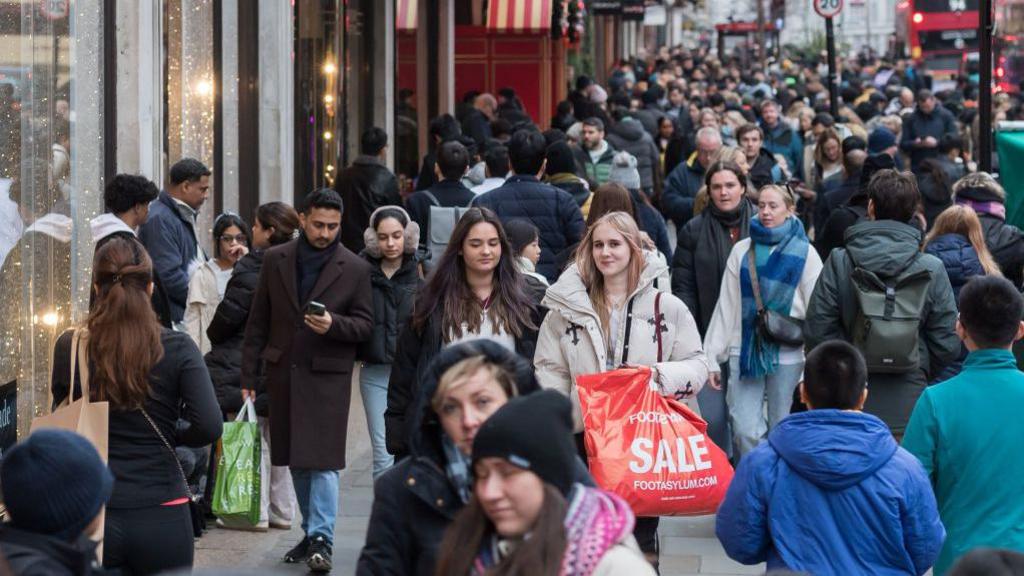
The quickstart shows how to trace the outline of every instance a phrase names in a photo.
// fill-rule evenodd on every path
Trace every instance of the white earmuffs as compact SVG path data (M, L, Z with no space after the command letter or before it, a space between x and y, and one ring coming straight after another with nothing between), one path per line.
M371 215L369 219L370 226L365 229L364 234L365 251L374 258L382 258L382 252L378 240L376 231L372 224L376 215L383 210L396 210L402 213L405 217L408 223L404 229L404 254L414 254L418 248L420 235L420 229L418 224L410 218L406 210L399 206L393 205L378 207Z

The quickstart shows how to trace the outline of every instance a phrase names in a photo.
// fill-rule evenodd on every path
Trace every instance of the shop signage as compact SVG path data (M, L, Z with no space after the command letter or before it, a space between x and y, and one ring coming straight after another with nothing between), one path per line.
M623 7L623 0L595 0L589 3L589 11L594 15L621 15Z
M0 459L10 447L14 445L17 439L17 382L16 380L0 386Z
M645 0L623 0L622 5L622 20L639 21L643 21L646 10Z

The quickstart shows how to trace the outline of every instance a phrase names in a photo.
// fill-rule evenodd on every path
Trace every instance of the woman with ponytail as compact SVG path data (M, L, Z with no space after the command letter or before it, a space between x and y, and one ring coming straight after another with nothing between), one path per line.
M93 262L93 303L85 326L65 332L56 342L51 388L55 407L61 405L74 387L73 399L81 396L81 364L71 383L70 365L74 333L78 332L78 345L86 347L90 394L93 400L110 402L108 460L115 479L113 493L106 509L104 567L121 570L125 574L152 574L171 569L191 567L194 553L193 533L187 485L173 451L174 446L202 447L212 443L221 435L221 416L207 370L196 346L188 335L161 327L149 301L153 290L152 262L143 245L133 238L112 238L96 252ZM186 426L177 425L179 419L186 421Z

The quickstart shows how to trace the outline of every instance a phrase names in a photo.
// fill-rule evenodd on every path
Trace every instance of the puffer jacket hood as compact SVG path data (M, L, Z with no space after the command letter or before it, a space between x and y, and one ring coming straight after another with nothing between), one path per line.
M641 122L632 118L627 118L617 124L612 129L613 133L622 138L628 141L633 142L641 141L646 133Z
M440 351L420 377L417 395L410 417L408 445L413 456L425 456L439 463L443 461L443 451L441 445L442 430L438 418L431 405L432 398L439 384L440 378L448 368L465 359L476 356L483 356L490 362L503 366L513 375L518 395L530 394L540 389L535 376L533 366L524 358L491 340L481 339L447 347Z
M837 410L812 410L791 415L770 432L768 440L772 447L789 466L799 475L823 490L838 491L856 485L873 474L892 458L898 447L890 431L883 422L874 416L862 413Z
M922 238L921 231L910 225L890 220L862 221L846 230L845 238L847 251L857 265L883 278L892 278L904 271L918 256Z

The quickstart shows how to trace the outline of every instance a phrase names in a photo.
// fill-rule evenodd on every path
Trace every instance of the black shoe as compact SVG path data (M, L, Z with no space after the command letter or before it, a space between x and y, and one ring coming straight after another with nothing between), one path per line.
M304 536L302 540L298 544L285 554L283 561L286 563L298 563L306 560L309 552L311 541L308 537Z
M331 547L322 536L318 536L310 542L306 564L310 571L315 572L330 572L332 568L332 554Z

